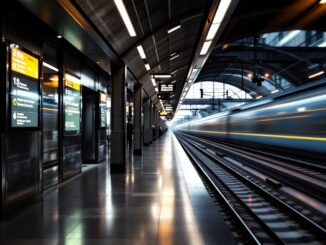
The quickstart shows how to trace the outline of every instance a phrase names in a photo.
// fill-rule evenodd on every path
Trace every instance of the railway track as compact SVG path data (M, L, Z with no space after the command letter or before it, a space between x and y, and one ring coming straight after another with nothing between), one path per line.
M281 183L286 183L286 184L302 191L326 203L326 172L323 165L319 169L316 165L305 164L302 160L298 166L298 160L283 157L273 154L263 153L257 150L253 150L252 148L235 146L225 143L220 143L199 137L185 134L188 137L195 140L206 147L215 151L222 155L225 155L242 162L242 163L262 172ZM284 178L285 175L288 178Z
M323 244L326 232L324 228L290 206L279 198L274 190L265 186L261 186L258 182L242 170L233 168L228 165L225 160L213 151L204 147L201 143L196 142L188 137L178 133L177 137L201 174L209 181L214 189L217 196L224 204L241 229L249 243L262 244Z

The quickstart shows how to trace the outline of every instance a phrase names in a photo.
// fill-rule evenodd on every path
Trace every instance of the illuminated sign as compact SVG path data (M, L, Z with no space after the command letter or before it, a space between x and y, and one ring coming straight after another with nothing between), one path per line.
M17 48L11 48L11 70L18 73L37 79L39 78L39 60L36 58L28 54Z
M11 127L16 128L35 128L39 126L39 103L40 99L39 90L39 59L32 56L21 50L17 48L11 48L11 55L10 88Z
M104 93L100 92L100 127L103 128L107 126L107 95Z
M175 92L176 87L175 84L168 83L164 84L160 83L159 86L159 92L164 93L171 92Z
M80 132L80 128L81 106L81 101L80 84L80 80L76 77L66 74L65 77L64 99L65 111L65 131L67 131L79 133Z

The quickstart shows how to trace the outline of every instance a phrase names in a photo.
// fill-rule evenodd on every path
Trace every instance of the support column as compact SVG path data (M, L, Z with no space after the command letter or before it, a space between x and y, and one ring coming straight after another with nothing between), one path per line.
M141 155L142 153L142 137L143 139L142 130L142 87L141 85L137 85L134 89L134 115L134 148L133 152L137 155Z
M152 126L151 121L152 104L149 98L144 104L144 145L147 146L152 143Z
M126 110L125 112L126 104L126 85L125 87L127 76L127 67L124 65L112 65L112 74L111 97L111 104L112 102L111 111L111 148L110 152L111 158L110 157L111 164L110 168L112 173L125 173L126 169Z

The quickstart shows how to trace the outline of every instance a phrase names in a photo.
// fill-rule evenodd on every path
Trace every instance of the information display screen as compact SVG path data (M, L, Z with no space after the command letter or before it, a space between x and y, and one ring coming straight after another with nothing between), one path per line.
M64 95L65 117L65 131L79 133L80 131L81 106L81 97L80 84L80 80L72 75L66 74L65 77Z
M175 92L176 86L175 88L175 84L166 84L168 83L164 84L160 83L159 86L159 92L164 93L171 92Z
M105 128L107 125L107 95L104 93L100 92L100 126L101 128Z
M39 59L17 48L11 48L11 65L10 88L11 128L35 128L39 126L39 105L40 101L39 88Z

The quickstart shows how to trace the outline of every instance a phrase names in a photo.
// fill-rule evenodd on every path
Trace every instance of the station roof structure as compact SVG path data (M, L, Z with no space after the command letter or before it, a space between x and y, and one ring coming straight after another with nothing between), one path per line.
M220 24L220 27L205 54L201 55L202 48L216 12L220 8L224 1L192 0L170 0L166 1L158 0L63 0L53 1L27 0L19 0L25 5L56 30L61 31L65 28L64 38L72 39L69 35L69 27L73 29L74 40L84 40L79 33L83 31L96 41L96 45L76 45L92 58L106 70L110 72L109 64L111 59L119 59L127 65L132 77L144 86L145 91L157 106L162 109L157 96L157 90L151 80L151 75L160 73L171 74L171 79L161 81L175 82L176 88L174 99L170 101L175 112L185 96L184 94L195 81L215 80L227 82L235 86L242 87L246 92L254 91L257 96L269 94L268 88L257 86L247 79L243 79L244 72L249 72L253 65L253 48L251 40L253 36L262 35L269 32L277 32L293 30L311 30L319 32L325 32L326 14L326 4L320 4L320 0L292 0L272 1L250 0L243 1L237 0L230 1L229 9L225 13L225 17ZM303 46L297 47L273 47L259 43L257 50L257 58L260 63L260 68L266 69L271 73L276 72L294 86L308 82L307 75L319 65L324 69L325 59L325 47L321 53L320 48ZM50 10L58 9L58 5L72 17L79 26L79 30L68 23L66 18L51 20ZM127 29L124 23L125 18L119 11L122 2L125 6L125 10L130 19L133 29ZM191 78L194 69L198 72ZM308 60L301 57L314 57ZM61 16L57 10L56 17ZM283 66L289 67L282 71Z

